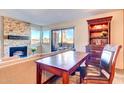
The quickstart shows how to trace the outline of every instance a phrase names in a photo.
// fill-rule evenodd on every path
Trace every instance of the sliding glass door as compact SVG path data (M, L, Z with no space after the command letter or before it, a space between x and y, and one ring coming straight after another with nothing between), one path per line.
M74 48L74 28L66 28L64 29L52 30L52 34L51 38L52 36L51 42L52 42L51 46L51 50L54 51L65 49L72 48Z
M74 46L74 29L70 28L66 28L68 29L63 29L62 32L62 47L65 48L73 48Z
M52 45L52 49L50 50L55 51L61 48L62 44L62 43L61 30L53 30L52 33L52 40L51 38L52 42L51 40L52 44L50 45Z

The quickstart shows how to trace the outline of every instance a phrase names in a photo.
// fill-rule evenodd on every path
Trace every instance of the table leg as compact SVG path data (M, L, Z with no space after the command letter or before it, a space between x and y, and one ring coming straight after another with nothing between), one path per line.
M37 72L36 78L36 82L37 84L41 84L42 80L41 82L42 78L41 80L42 76L42 69L40 69L40 64L37 63L37 70L36 74Z
M69 82L69 73L67 72L63 72L62 76L63 80L63 84L68 84Z

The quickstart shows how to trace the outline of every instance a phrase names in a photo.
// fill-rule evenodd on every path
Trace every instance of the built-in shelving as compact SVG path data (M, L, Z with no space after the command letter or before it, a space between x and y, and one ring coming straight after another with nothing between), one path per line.
M111 23L110 25L112 17L112 16L108 16L110 17L99 18L95 19L87 20L88 24L89 38L89 45L86 46L86 52L88 52L90 56L89 55L89 60L87 61L97 62L97 64L100 60L101 54L105 44L109 44L110 42L110 33L111 31L110 32L111 28L110 30Z
M108 17L100 18L95 19L87 20L88 24L89 36L89 44L94 45L103 45L104 46L106 44L110 43L110 24L112 17L112 16Z

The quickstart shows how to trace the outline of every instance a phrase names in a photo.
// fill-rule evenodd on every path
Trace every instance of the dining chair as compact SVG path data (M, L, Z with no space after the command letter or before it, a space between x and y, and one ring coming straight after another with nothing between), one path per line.
M102 51L104 47L103 46L91 45L86 45L85 48L86 48L86 52L89 54L87 60L86 59L87 63L86 61L86 66L91 65L99 65L100 63L100 59L102 52Z
M113 80L115 72L115 68L117 57L119 53L121 46L106 44L108 45L105 45L104 49L103 49L101 57L99 66L92 65L84 66L86 67L81 67L80 76L80 82L83 83L88 83L103 84L111 84Z

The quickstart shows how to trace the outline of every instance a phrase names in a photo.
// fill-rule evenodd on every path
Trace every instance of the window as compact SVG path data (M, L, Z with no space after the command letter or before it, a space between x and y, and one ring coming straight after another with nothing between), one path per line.
M43 31L43 36L42 39L43 37L42 42L43 43L47 44L50 43L50 31Z
M62 49L70 48L74 48L74 28L66 28L64 29L52 30L52 38L51 36L52 39L51 50L54 51Z
M31 30L31 44L34 45L40 45L40 31L35 30Z
M62 44L62 39L61 35L62 37L61 30L55 30L53 31L52 32L52 50L55 51L60 48L61 48Z
M68 29L63 29L62 32L62 46L66 48L66 47L69 48L73 47L74 40L72 39L74 39L74 35L72 34L74 34L73 31L74 33L74 29L70 28Z

